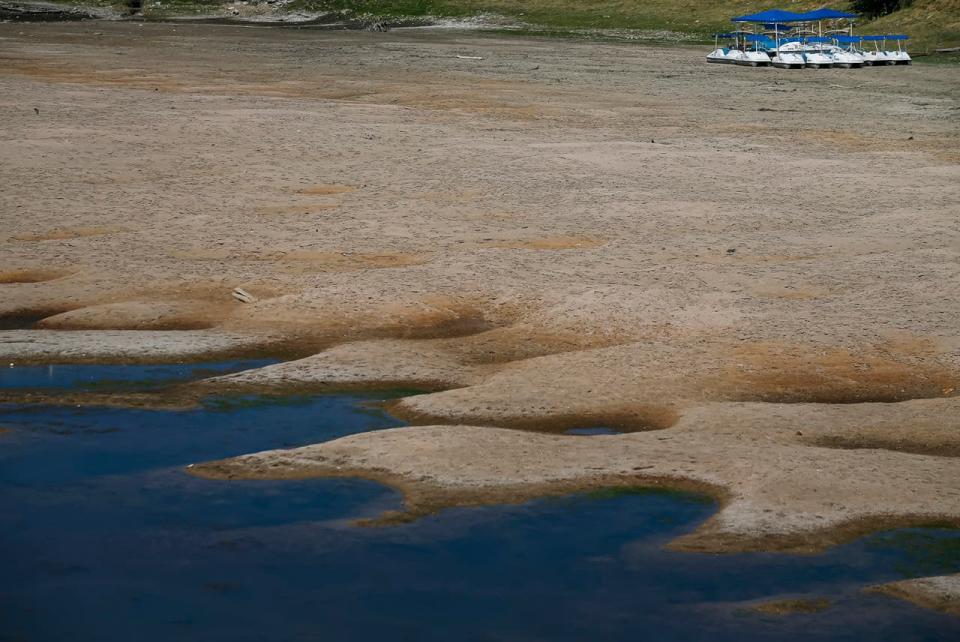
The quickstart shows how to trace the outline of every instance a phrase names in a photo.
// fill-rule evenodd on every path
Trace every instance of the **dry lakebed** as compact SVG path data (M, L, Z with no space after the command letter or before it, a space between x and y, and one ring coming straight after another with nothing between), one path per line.
M402 490L405 506L368 521L397 524L453 506L516 502L585 489L643 485L705 492L720 501L716 515L668 544L674 551L819 551L884 528L960 524L960 69L946 65L797 72L706 66L700 48L522 38L433 28L367 33L194 24L84 23L0 24L0 358L2 364L157 363L274 356L282 362L174 385L133 399L101 394L100 403L188 407L207 394L277 394L412 388L420 392L386 401L390 414L414 425L363 432L322 443L192 463L190 473L215 480L365 477ZM950 575L898 583L877 589L956 614L958 581ZM75 397L4 390L0 402L74 402ZM600 426L611 434L569 434Z

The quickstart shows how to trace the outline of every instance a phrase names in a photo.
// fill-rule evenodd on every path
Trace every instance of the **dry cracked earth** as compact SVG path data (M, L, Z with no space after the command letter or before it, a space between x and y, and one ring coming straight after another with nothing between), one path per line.
M358 475L393 483L406 493L409 517L452 504L514 500L590 486L645 483L702 489L722 500L715 518L671 545L685 550L816 550L876 528L932 522L960 524L960 66L921 64L906 68L783 71L706 66L701 49L517 38L439 30L362 33L185 24L0 24L0 357L9 362L155 361L260 353L285 355L285 363L169 391L162 403L181 403L213 389L291 390L412 385L432 392L400 399L390 409L416 426L363 434L327 443L194 465L190 471L204 476L269 478ZM600 425L623 431L592 438L562 434L567 428ZM237 286L257 299L243 304L230 296ZM934 578L916 590L957 584Z

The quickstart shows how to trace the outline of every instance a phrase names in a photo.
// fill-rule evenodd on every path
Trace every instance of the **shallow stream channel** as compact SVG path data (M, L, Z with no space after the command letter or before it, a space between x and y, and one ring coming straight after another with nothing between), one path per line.
M514 505L450 509L409 524L373 528L354 525L354 520L401 507L401 497L391 489L366 480L216 481L196 478L183 471L188 464L268 449L292 447L403 424L379 409L377 402L402 393L212 398L187 411L15 404L0 404L0 635L2 641L273 641L362 641L841 640L960 640L960 620L862 589L869 584L960 571L960 532L943 529L906 529L876 534L818 555L767 553L714 555L674 552L664 548L671 539L691 530L717 510L713 499L693 494L638 489L579 494ZM21 366L0 369L0 389L139 390L262 365L263 361L177 366ZM753 609L764 600L803 599L818 605L804 613L770 614ZM590 430L574 438L609 439L605 430Z

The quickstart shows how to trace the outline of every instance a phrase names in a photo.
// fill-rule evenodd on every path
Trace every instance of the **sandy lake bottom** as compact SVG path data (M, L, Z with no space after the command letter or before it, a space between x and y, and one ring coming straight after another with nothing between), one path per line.
M456 640L864 640L948 640L960 636L960 620L861 590L872 583L960 570L960 534L950 529L904 529L880 533L818 555L770 554L705 555L665 551L664 543L704 521L716 508L712 500L697 495L637 489L573 495L517 505L454 509L408 524L383 528L359 528L352 520L400 507L398 493L366 480L214 481L188 476L182 468L194 462L272 448L291 447L400 424L374 406L386 393L278 398L240 397L212 398L190 411L4 405L0 410L0 425L7 429L0 440L0 640ZM2 388L119 388L201 376L259 364L224 363L199 366L90 366L5 368L0 374ZM817 612L770 616L750 609L762 601L782 598L826 599L830 606Z

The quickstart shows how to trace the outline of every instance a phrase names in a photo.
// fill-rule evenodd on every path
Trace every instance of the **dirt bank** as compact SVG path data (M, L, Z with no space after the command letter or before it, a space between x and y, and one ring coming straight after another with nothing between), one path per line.
M811 548L878 525L960 516L956 456L960 299L958 207L960 200L960 69L949 66L789 72L708 66L700 49L512 39L447 31L356 33L201 25L76 23L0 25L2 232L0 236L0 359L28 361L196 357L281 345L307 359L205 385L246 386L418 384L438 392L399 400L393 411L420 424L455 424L359 436L292 454L276 453L204 468L209 475L331 474L348 469L394 481L427 504L535 493L596 483L695 482L722 497L725 507L686 546ZM596 423L613 425L631 434L596 439L543 433ZM257 297L254 303L237 303L229 294L238 285Z
M701 489L721 499L721 511L694 533L673 543L679 549L717 551L764 549L810 551L841 542L876 528L941 521L960 523L960 467L954 457L926 456L902 451L928 449L932 442L948 441L954 453L960 445L960 422L947 418L960 415L958 399L847 406L722 403L686 408L683 417L669 429L610 436L565 436L477 426L428 426L367 433L305 448L266 452L192 467L194 474L219 478L273 478L360 475L395 484L406 491L408 508L412 516L450 505L524 499L539 494L608 485L652 484ZM823 445L837 434L851 440L839 449ZM929 422L931 415L943 418L944 424ZM912 432L900 434L900 426L912 427ZM867 442L862 448L855 444L858 436ZM891 448L876 447L877 442L888 442Z
M909 601L921 606L960 616L960 575L947 575L921 578L896 582L875 586L871 590Z

